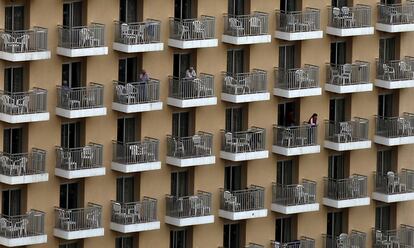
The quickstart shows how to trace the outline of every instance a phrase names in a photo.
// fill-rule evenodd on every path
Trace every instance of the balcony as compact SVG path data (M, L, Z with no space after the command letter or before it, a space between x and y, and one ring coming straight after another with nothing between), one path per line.
M70 27L62 26L58 26L58 31L59 37L58 41L57 54L68 57L80 57L91 56L108 55L108 48L105 44L105 24L93 23L89 26Z
M257 218L266 217L268 212L264 205L264 188L256 185L251 185L246 189L242 190L238 190L230 192L220 188L220 205L219 216L226 219L233 220L241 220Z
M214 216L212 213L212 207L211 205L212 197L211 193L200 191L198 191L196 195L190 196L179 197L168 195L166 197L166 211L165 222L168 224L180 227L207 224L214 223Z
M0 39L0 59L1 59L13 62L31 61L40 60L50 59L51 55L50 51L48 49L48 45L47 41L48 37L48 30L45 28L39 27L35 27L29 30L11 31L0 29L0 37L3 39Z
M303 248L315 248L315 240L307 237L301 237L300 240L293 241L289 242L285 242L271 241L271 248Z
M276 78L273 94L277 96L288 98L293 98L302 97L322 95L322 91L319 85L319 67L314 65L310 65L306 64L303 68L287 69L275 67L275 80Z
M186 137L176 137L169 135L167 137L167 154L166 163L172 165L179 167L185 167L215 164L215 157L212 152L213 148L212 144L213 142L213 135L205 132L199 131L198 133L192 136Z
M220 153L220 158L233 161L244 161L251 160L268 158L269 153L266 149L266 145L265 143L266 137L266 133L265 129L257 127L252 127L246 131L236 132L226 132L225 130L221 130L222 141L221 143L222 145Z
M222 41L226 43L237 45L257 44L264 43L271 43L271 36L268 29L269 24L268 19L268 14L261 12L254 12L253 14L247 15L232 15L224 14L224 33L222 37Z
M378 18L376 26L376 29L380 31L392 33L401 32L405 32L414 31L414 2L410 1L406 1L405 3L394 4L390 5L382 4L378 4L377 8L378 12Z
M0 170L0 182L11 185L26 184L33 183L44 182L48 181L48 174L45 167L46 151L37 148L33 148L31 152L27 153L10 154L4 152L0 154L1 165Z
M135 142L128 142L126 143L117 141L113 141L113 159L111 165L112 170L118 171L124 173L131 173L147 171L156 170L161 169L161 163L159 159L159 140L153 138L145 137L144 140Z
M374 173L375 184L375 188L372 194L372 199L388 203L401 202L414 200L414 171L409 169L404 169L398 174L391 171L383 174Z
M323 239L324 248L366 248L366 233L360 232L361 231L352 230L350 234L344 233L342 233L338 236L326 235L325 233L323 236L324 241Z
M323 38L323 32L320 27L320 10L313 8L307 8L303 11L293 11L285 13L284 11L276 10L276 25L275 38L291 41L303 40L318 39Z
M324 193L323 204L327 206L340 209L352 207L365 206L370 204L370 199L367 193L367 182L368 180L366 176L354 174L348 178L340 179L329 178L325 177L324 180Z
M335 64L327 64L327 81L325 85L325 90L331 92L341 94L349 93L368 92L373 90L373 85L370 81L370 63L362 61L357 61L352 64L345 64L341 65Z
M193 79L185 78L169 77L169 95L167 101L169 105L181 108L185 108L194 107L216 105L217 103L217 98L214 91L214 79L213 75L201 73L198 77Z
M399 145L414 144L414 114L410 113L403 113L402 117L388 117L376 116L376 127L374 139L375 143L387 146L394 146Z
M164 45L161 41L160 34L161 26L161 22L157 20L147 19L146 21L142 22L126 23L122 23L118 21L115 21L115 41L113 44L113 48L114 50L126 53L151 52L152 51L161 51L164 49Z
M378 87L389 89L395 89L410 88L414 87L414 57L410 57L406 56L404 59L385 62L378 59L376 61L377 68L376 75L376 80L375 85Z
M110 228L115 231L122 233L130 233L146 231L155 230L160 229L160 222L157 218L157 200L149 197L144 197L142 201L136 202L125 203L112 201L112 208Z
M328 7L328 24L326 32L331 35L343 37L354 36L370 35L374 34L374 28L371 22L372 12L370 6L357 3L355 7L347 7L345 6L341 8L333 7Z
M215 17L202 15L200 19L188 19L170 18L170 34L168 42L169 46L182 49L190 49L199 48L218 47L218 39L215 38Z
M377 248L400 247L403 248L407 247L408 248L414 247L414 242L413 238L414 234L414 227L412 226L401 224L399 229L391 230L381 230L373 229L373 248Z
M147 82L143 82L123 83L117 81L113 83L114 89L114 98L112 104L112 109L120 112L127 113L131 113L146 112L151 111L162 110L163 106L163 103L160 99L160 84L159 80L155 79L151 79Z
M371 142L368 138L369 120L357 117L354 117L354 120L349 121L337 122L325 120L325 140L324 144L325 148L326 148L338 151L349 151L353 150L366 149L371 147Z
M270 95L267 88L267 72L262 70L257 69L253 69L252 72L242 73L229 73L223 72L223 84L222 88L221 99L224 101L235 103L243 103L261 101L265 101L270 99Z
M84 87L71 88L64 86L57 86L57 100L56 115L71 119L80 118L100 116L106 115L106 108L103 104L103 100L104 86L100 84L92 83L88 86Z
M103 146L99 144L91 143L83 147L73 148L69 148L57 147L56 150L57 154L56 158L56 162L55 175L61 177L69 179L92 177L105 175L105 168L103 165Z
M102 226L102 206L88 202L88 206L86 208L66 209L55 207L55 219L54 236L63 239L67 240L71 240L87 238L95 237L104 236L104 229Z
M272 149L273 153L274 153L286 156L293 156L318 153L320 152L320 146L317 142L318 132L318 126L312 126L308 124L304 124L300 126L287 127L274 125L273 128L273 145Z
M50 115L47 109L47 90L39 88L35 88L31 90L26 92L11 93L11 92L0 91L0 120L5 122L14 124L19 123L36 122L49 120Z
M275 183L272 184L272 211L284 214L292 214L303 213L308 212L319 211L319 203L316 202L316 182L304 179L303 178L302 184L298 184L286 185Z
M0 219L2 224L2 229L0 233L0 245L7 247L27 246L31 245L42 244L47 243L47 236L45 232L45 213L37 210L32 210L23 215L13 216L1 215Z

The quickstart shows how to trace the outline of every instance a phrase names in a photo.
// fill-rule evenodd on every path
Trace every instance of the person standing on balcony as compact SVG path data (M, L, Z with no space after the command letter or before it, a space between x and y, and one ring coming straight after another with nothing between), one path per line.
M316 132L316 128L318 123L317 122L318 115L315 113L309 118L308 123L310 125L309 138L309 144L314 144L315 140Z
M192 67L188 67L190 68L186 70L186 74L185 78L188 79L193 79L197 78L197 74L194 68Z
M312 126L313 128L313 126L317 126L317 119L318 115L315 113L309 118L308 123L308 124Z
M149 87L148 82L149 84L150 78L146 70L142 69L141 74L140 72L139 78L140 82L139 83L139 93L140 97L139 97L141 100L146 102L148 100L147 97L147 87Z

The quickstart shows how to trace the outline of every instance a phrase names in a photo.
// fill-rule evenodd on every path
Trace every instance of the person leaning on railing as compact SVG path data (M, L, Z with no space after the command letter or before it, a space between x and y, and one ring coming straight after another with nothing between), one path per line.
M310 124L309 140L309 144L314 144L315 140L315 136L314 131L317 126L318 122L318 115L317 113L313 113L313 115L309 118L308 123L309 126Z
M150 78L146 70L142 69L142 70L139 76L139 81L140 81L138 86L139 88L139 94L140 98L144 101L147 101L147 86L146 86L150 80Z

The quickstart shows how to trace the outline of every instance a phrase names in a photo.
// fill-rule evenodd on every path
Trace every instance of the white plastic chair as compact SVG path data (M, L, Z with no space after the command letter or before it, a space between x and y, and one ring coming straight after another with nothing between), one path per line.
M383 64L383 78L384 80L388 79L388 81L390 81L394 79L395 79L395 71L393 67L386 65L388 64Z
M232 195L233 194L229 191L224 191L223 194L223 196L225 203L226 206L230 206L231 207L231 211L235 212L236 210L240 208L241 204L238 202L237 201L237 197Z
M193 28L193 32L198 35L196 36L199 37L199 36L203 39L205 39L205 31L206 33L204 25L201 21L197 20L196 20L192 22Z
M250 35L259 35L261 31L262 27L262 21L256 16L254 16L249 19L250 33Z
M242 35L244 32L244 28L241 22L235 18L229 18L229 22L231 31L236 32L236 36L240 36L240 32Z

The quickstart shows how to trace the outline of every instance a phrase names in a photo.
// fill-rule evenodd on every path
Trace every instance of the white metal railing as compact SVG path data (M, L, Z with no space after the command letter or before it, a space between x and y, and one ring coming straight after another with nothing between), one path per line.
M103 146L99 144L90 143L87 145L82 147L74 148L70 148L56 147L57 156L56 157L56 167L61 169L70 171L86 169L98 168L103 166Z
M203 15L201 18L189 19L170 18L170 39L186 41L196 40L213 39L215 38L215 17L211 16L207 16Z
M197 99L201 98L214 97L214 76L209 74L201 73L198 77L194 78L179 78L171 76L169 78L169 97L183 100L190 99Z
M276 30L284 32L288 32L292 33L299 32L303 32L320 31L320 10L313 8L307 8L302 11L292 11L286 12L284 11L276 10Z
M160 140L148 137L145 137L144 140L135 142L127 142L113 141L113 161L119 163L124 164L128 164L147 163L159 161L159 141Z
M105 25L98 23L93 23L89 26L80 26L74 27L62 26L58 26L58 35L59 33L58 46L61 47L71 49L88 48L101 47L105 46Z
M254 12L253 14L247 15L234 15L224 14L224 34L227 35L239 37L248 36L268 35L269 31L268 30L269 23L268 22L268 14L263 12Z
M312 204L316 203L316 182L311 180L303 179L301 184L293 184L289 185L276 183L272 183L272 203L279 204L285 206L295 206L299 205Z
M31 152L27 153L13 153L15 154L2 152L0 154L0 161L1 165L0 170L0 174L8 176L23 176L41 174L46 173L45 164L46 156L46 152L47 151L35 148L32 148Z
M179 158L192 158L210 156L212 155L213 145L213 136L211 133L203 132L199 131L198 133L192 136L186 137L175 137L167 134L167 156Z
M371 23L371 19L372 13L371 6L367 5L360 4L356 4L354 7L350 7L344 6L341 8L328 6L328 26L341 29L358 28L368 27L372 26Z
M317 134L318 126L313 126L309 124L304 124L300 126L287 127L274 125L273 128L273 145L278 146L289 148L312 146L317 145Z
M354 230L352 230L350 234L344 233L342 233L338 236L328 235L324 234L323 236L324 242L324 248L365 248L366 246L366 233Z
M111 203L112 208L111 211L111 222L117 223L123 225L127 225L144 223L153 222L157 221L157 200L149 197L144 197L142 201L136 202L130 202L126 203L113 201Z
M326 64L327 70L327 84L330 84L340 86L357 85L362 84L366 84L370 82L370 63L363 61L356 61L355 63L349 64Z
M412 1L406 1L405 3L393 4L378 4L377 9L378 13L377 16L378 20L376 21L379 23L393 25L407 24L414 23L414 2Z
M412 226L401 224L399 229L391 230L381 230L373 228L373 248L387 248L391 247L392 248L397 247L406 248L410 248L414 247L414 227Z
M43 113L47 112L47 90L39 88L35 88L31 90L26 92L10 92L0 91L0 109L1 113L12 115L23 115L28 114Z
M127 45L135 45L156 43L160 43L161 38L160 37L161 22L157 20L147 19L146 21L142 22L126 23L115 21L115 42Z
M374 183L375 188L375 192L378 192L386 194L401 194L414 192L414 170L406 169L402 169L400 173L394 173L393 171L389 171L385 173L374 173L375 185Z
M307 64L302 68L287 69L280 67L275 67L275 88L278 88L286 90L294 90L315 88L319 87L319 67L314 65Z
M177 218L188 218L206 216L211 215L212 201L212 194L208 192L198 191L196 195L179 197L170 195L166 195L166 216Z
M55 207L55 228L65 231L71 232L74 231L87 230L99 228L102 228L102 206L92 203L88 203L87 207L83 208L70 209L66 209L57 207Z
M160 101L160 84L159 80L150 78L147 82L141 81L143 82L137 82L125 83L117 81L114 81L113 85L114 89L114 96L113 100L114 102L127 105L142 104Z
M376 121L376 125L375 134L383 137L390 138L405 137L414 136L414 114L405 112L402 116L398 117L391 117L375 116Z
M225 93L235 95L243 95L250 94L263 93L267 92L267 72L263 70L257 69L253 69L252 72L242 73L237 73L223 72L223 79L222 92Z
M395 81L414 80L414 57L405 56L403 60L398 60L384 61L376 58L376 78L382 80L391 81Z
M57 86L57 107L69 110L77 110L86 109L99 108L103 107L103 100L104 86L100 84L94 83L90 83L90 86L82 87L70 88L66 86Z
M256 185L252 185L247 188L248 189L229 191L222 188L220 190L220 209L227 211L234 212L241 212L246 211L259 210L264 209L264 188Z
M262 128L256 127L252 127L246 131L234 132L229 132L221 129L222 142L221 143L221 150L226 152L235 153L241 153L261 151L265 150L265 146L266 130Z
M325 140L337 143L344 143L353 142L364 141L368 140L368 135L369 123L368 119L358 117L354 117L351 121L336 122L328 120L325 120Z
M280 242L272 240L271 243L271 248L315 248L315 240L308 237L304 237L304 236L298 240L287 242Z
M367 180L368 182L367 176L360 175L354 174L348 178L340 179L336 179L332 178L324 177L324 196L331 199L338 200L343 200L352 199L363 198L367 197Z
M0 223L1 227L0 232L0 237L8 239L18 239L32 237L41 235L45 235L45 213L37 210L32 209L25 214L21 215L14 216L10 216L2 214L0 214Z
M16 31L0 29L0 51L12 53L18 53L37 52L46 51L48 48L48 44L47 40L48 36L48 31L46 28L38 27L34 27L33 29L27 30L20 30Z

